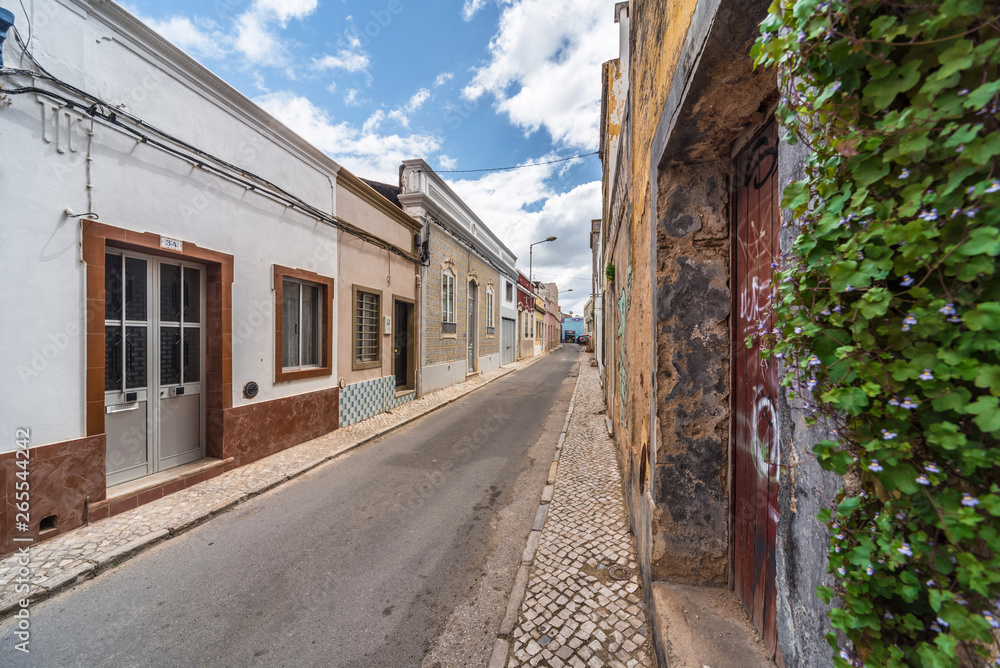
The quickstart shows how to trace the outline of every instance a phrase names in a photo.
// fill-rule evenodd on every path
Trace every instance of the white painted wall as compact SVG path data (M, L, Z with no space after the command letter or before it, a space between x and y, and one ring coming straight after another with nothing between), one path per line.
M0 432L0 452L12 450L14 429L30 426L33 446L76 438L85 435L85 266L81 259L79 223L62 212L67 206L80 213L95 210L103 224L177 238L235 256L233 292L233 404L245 404L240 388L251 379L261 384L257 402L317 390L335 385L337 376L274 385L274 315L272 281L273 264L312 270L327 276L337 276L336 230L159 151L97 122L92 139L92 197L87 194L88 115L77 111L60 110L58 135L52 131L54 108L34 95L17 95L0 112L0 277L0 337L5 363L0 366ZM334 213L336 165L178 50L145 29L112 3L80 0L24 0L32 25L31 49L48 71L79 88L92 92L188 142L259 174L322 210ZM10 37L4 45L5 66L28 68ZM16 14L16 24L24 35L27 22L19 3L4 3ZM54 88L52 84L21 77L19 83ZM335 345L332 363L337 368Z

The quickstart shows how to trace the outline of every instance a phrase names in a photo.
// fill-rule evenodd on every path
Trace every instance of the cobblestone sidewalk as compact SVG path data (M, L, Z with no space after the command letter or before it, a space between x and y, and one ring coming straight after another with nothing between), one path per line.
M531 532L508 609L489 668L536 666L585 668L654 666L644 597L638 575L634 544L623 502L614 442L608 437L603 410L604 404L597 369L589 366L590 355L582 356L576 391L550 477L536 519L535 530Z
M90 577L165 539L194 527L209 518L270 489L385 433L450 403L498 378L523 368L542 357L534 357L481 374L463 383L431 393L397 408L233 470L179 492L30 547L30 589L27 595L14 592L23 565L16 554L0 560L0 620L15 611L21 598L39 601L58 591Z

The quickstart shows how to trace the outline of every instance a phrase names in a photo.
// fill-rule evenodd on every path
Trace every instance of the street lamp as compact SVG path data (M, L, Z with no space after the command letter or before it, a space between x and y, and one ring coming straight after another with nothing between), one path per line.
M555 236L550 236L545 239L531 244L529 246L529 282L531 285L532 291L534 291L533 275L532 268L533 260L532 256L533 250L533 246L543 243L548 242L556 241L557 237Z

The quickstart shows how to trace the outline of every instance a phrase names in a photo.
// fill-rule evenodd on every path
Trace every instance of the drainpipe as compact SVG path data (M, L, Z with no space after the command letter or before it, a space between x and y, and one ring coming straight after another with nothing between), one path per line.
M15 18L12 12L1 7L0 8L0 68L4 68L2 48L4 42L7 36L7 32L14 24Z

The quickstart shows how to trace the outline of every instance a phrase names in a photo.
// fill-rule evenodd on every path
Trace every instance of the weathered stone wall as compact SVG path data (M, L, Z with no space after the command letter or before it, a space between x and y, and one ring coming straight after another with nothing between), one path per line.
M727 488L729 428L730 348L729 316L731 309L731 294L728 283L730 268L728 159L718 159L709 163L664 169L659 174L657 242L657 410L659 440L656 453L657 504L653 522L652 578L692 584L726 584L728 574L728 522L729 508Z
M788 397L788 388L783 388L782 401L778 403L780 461L788 464L780 468L779 517L776 540L776 577L778 636L786 666L825 667L832 665L830 649L823 636L831 630L827 613L829 609L816 595L816 586L832 584L832 577L827 574L828 529L816 519L817 513L833 499L843 482L836 475L822 470L811 453L812 445L829 436L819 427L808 427L805 423L806 412L801 403ZM782 140L779 144L779 182L782 189L790 183L803 177L808 150L801 143L791 146ZM789 252L798 232L786 223L794 218L789 210L782 210L783 229L780 238L782 253Z

